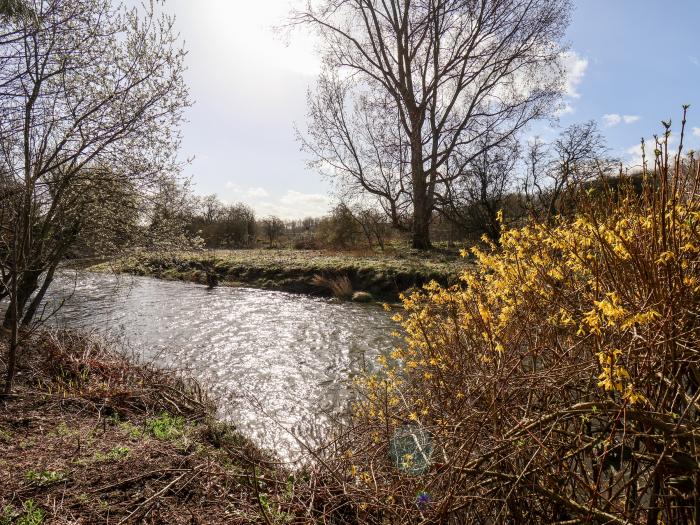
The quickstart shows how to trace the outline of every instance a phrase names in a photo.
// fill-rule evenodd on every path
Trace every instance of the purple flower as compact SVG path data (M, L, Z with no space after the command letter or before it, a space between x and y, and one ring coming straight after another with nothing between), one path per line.
M416 499L416 503L419 508L423 508L429 504L430 502L430 497L428 493L424 491L420 491L422 492L419 492Z

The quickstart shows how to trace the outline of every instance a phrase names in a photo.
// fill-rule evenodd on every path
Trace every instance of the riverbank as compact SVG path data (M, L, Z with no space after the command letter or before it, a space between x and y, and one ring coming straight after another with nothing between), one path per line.
M350 298L358 291L372 296L356 295L358 299L368 300L395 301L400 293L413 287L419 287L433 280L443 285L455 283L467 262L455 252L413 252L390 254L358 255L307 250L283 250L251 249L167 253L169 254L145 252L111 262L92 266L90 270L101 271L111 270L137 275L194 282L203 284L240 285L290 292L325 296L340 295Z
M216 420L216 406L198 384L169 372L137 364L88 337L62 332L40 334L24 347L20 362L14 396L0 400L0 524L129 523L176 524L272 523L287 520L294 505L294 477L235 430L234 426Z

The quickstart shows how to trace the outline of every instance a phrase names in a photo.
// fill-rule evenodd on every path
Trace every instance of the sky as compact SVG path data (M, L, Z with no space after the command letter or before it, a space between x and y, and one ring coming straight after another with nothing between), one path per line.
M176 25L188 50L186 78L195 104L189 109L183 130L182 157L193 158L183 171L193 182L195 193L202 195L215 193L225 202L246 202L261 216L274 214L287 219L323 215L332 206L332 184L307 166L308 156L301 151L295 136L295 125L304 130L307 111L306 95L320 70L313 39L306 33L284 36L274 28L283 24L291 6L290 0L166 0L164 8L176 16ZM559 126L596 119L607 140L611 153L631 165L639 160L639 141L661 131L660 121L670 119L679 124L682 104L698 104L690 110L688 147L700 147L700 33L696 24L700 17L700 0L577 0L567 38L570 48L567 58L569 73L565 109L559 117ZM549 139L558 133L550 124L539 123L528 132Z

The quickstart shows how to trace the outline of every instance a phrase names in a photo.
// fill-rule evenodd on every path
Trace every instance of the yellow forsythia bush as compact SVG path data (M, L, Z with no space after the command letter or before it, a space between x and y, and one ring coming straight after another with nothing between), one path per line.
M382 523L454 522L459 523L697 523L700 506L700 421L700 384L698 314L700 310L700 204L698 162L690 156L674 164L659 145L655 167L633 181L624 182L614 190L603 185L580 196L575 216L503 231L500 244L471 249L476 264L467 266L458 285L446 288L434 283L403 298L403 309L394 316L402 327L392 354L380 357L378 370L359 380L360 400L355 404L351 427L338 445L343 455L335 470L342 477L344 495L359 503L360 521Z

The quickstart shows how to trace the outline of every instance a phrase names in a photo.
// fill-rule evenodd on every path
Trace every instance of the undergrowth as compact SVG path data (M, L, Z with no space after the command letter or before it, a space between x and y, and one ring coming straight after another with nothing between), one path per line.
M190 524L195 523L252 523L264 521L260 503L263 493L268 510L278 512L282 499L293 513L296 506L283 489L290 475L226 422L216 420L216 406L198 384L173 372L134 363L91 336L67 332L44 331L29 337L24 345L15 395L0 401L0 525L20 525L94 523Z

